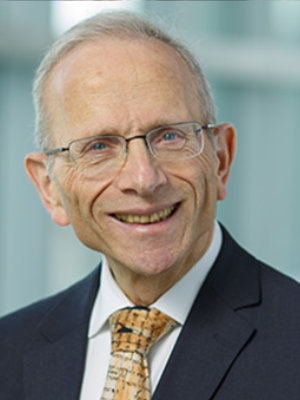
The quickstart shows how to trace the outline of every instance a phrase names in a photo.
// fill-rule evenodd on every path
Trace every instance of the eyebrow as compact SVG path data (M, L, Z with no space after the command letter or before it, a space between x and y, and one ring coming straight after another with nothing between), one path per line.
M124 131L124 134L122 134L120 129L110 126L112 127L107 127L97 130L96 129L88 132L87 134L81 137L82 138L86 138L98 136L112 136L116 135L119 136L123 136L125 137L130 134L130 129ZM145 133L152 130L153 129L182 122L181 120L173 120L159 119L152 123L144 129L140 129Z

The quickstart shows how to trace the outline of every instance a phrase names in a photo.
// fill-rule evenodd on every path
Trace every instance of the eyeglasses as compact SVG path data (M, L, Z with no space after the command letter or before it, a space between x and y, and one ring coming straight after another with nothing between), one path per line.
M46 150L43 154L52 155L69 151L70 160L74 169L79 173L89 177L99 176L99 173L106 173L117 169L121 167L126 158L129 142L136 139L140 139L144 140L151 155L156 158L163 161L176 161L188 159L197 156L202 152L204 145L204 139L203 130L214 128L213 124L202 126L197 122L185 122L162 126L149 131L144 135L139 135L128 138L117 135L101 135L75 140L69 143L68 147L64 147Z

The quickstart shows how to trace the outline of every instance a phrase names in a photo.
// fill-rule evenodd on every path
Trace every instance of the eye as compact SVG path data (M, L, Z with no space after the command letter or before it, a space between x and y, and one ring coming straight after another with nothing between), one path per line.
M166 132L168 133L164 133L161 139L161 140L166 141L173 141L177 139L178 139L178 134L175 132Z
M155 142L165 144L173 144L173 142L182 141L180 140L184 139L184 134L182 131L174 129L167 129L169 130L165 130L157 131L154 137L155 137Z
M167 146L172 146L178 143L181 143L185 138L184 134L182 131L173 129L170 129L166 130L158 131L155 136L154 140L153 140L156 145Z
M115 136L104 136L100 137L89 138L84 140L80 140L72 143L72 157L75 158L86 159L90 158L94 159L102 160L114 157L119 154L122 149L122 143L119 137Z
M159 153L179 151L184 147L186 140L184 132L178 129L169 127L170 128L158 130L154 132L153 136L151 138L151 145L155 153Z
M103 142L97 142L99 143L94 143L89 149L89 151L93 150L94 151L98 151L103 150L107 148L107 144Z
M92 153L100 153L106 150L107 148L107 144L105 140L100 139L96 139L88 142L84 142L82 143L83 147L81 148L80 153L82 155Z
M118 137L108 136L102 136L104 137L99 137L89 141L85 143L83 148L81 150L81 154L95 154L102 155L108 153L114 152L119 150L121 145L120 140Z

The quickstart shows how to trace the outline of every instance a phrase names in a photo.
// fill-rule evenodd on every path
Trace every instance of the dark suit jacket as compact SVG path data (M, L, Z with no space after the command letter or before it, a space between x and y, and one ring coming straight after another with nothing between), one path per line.
M224 230L224 239L221 252L195 302L154 395L154 400L293 400L300 400L300 292L299 285L256 260L239 247ZM66 291L4 318L0 322L0 400L76 400L79 395L85 360L87 331L90 313L98 287L99 269L85 279Z

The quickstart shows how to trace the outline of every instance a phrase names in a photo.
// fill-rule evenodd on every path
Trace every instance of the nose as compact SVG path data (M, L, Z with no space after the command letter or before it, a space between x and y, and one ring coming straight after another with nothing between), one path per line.
M143 197L149 197L167 182L167 176L155 158L150 154L144 139L144 137L140 136L135 138L136 140L131 141L130 138L127 142L127 155L123 166L116 178L116 183L122 192L133 193Z

